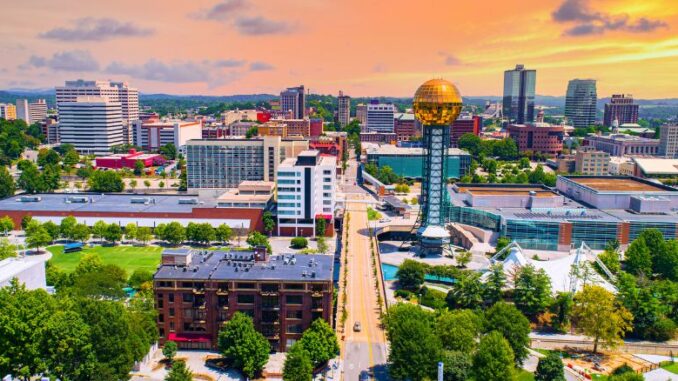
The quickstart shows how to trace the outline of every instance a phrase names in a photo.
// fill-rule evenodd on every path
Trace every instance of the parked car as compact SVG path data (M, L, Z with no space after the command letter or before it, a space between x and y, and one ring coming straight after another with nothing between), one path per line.
M354 331L356 332L360 332L362 327L361 328L361 324L360 321L355 321L353 328Z

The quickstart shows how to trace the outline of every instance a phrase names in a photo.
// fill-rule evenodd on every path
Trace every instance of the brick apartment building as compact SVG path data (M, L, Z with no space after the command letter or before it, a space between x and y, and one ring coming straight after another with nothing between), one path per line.
M546 123L537 123L531 124L511 124L508 128L509 136L516 141L520 153L528 151L549 155L556 155L562 152L563 148L564 126L560 125L553 125Z
M451 127L450 138L450 147L458 147L458 141L460 137L467 133L471 133L477 136L480 135L482 128L482 117L478 116L470 116L468 117L462 117L458 119L453 123Z
M320 318L325 319L329 324L333 324L333 255L284 255L268 256L264 247L248 252L206 251L182 248L164 250L162 257L162 264L154 275L155 301L158 317L157 321L161 344L168 340L175 341L182 349L216 349L219 330L237 311L252 316L256 329L266 337L274 351L284 351L297 341L314 320Z

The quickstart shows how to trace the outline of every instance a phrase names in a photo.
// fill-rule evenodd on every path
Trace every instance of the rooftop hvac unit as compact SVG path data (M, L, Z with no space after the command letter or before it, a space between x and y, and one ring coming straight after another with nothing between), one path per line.
M43 199L39 196L22 196L16 201L21 202L39 202Z
M70 196L66 198L66 203L88 203L89 200L88 197L84 196Z
M151 202L151 198L145 197L143 198L131 198L130 201L131 204L143 204L147 205Z
M192 205L196 205L200 202L199 201L198 199L194 199L190 198L192 199L179 199L178 204L185 204Z

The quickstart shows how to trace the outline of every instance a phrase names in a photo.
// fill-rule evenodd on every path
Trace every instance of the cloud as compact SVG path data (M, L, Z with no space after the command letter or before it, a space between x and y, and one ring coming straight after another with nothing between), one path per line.
M112 62L106 67L105 71L110 74L127 75L136 78L154 81L177 83L206 82L210 80L210 73L206 64L189 61L177 61L169 63L165 63L156 59L152 59L141 65L129 65L116 61Z
M228 68L240 67L242 66L247 62L243 60L225 59L227 60L220 60L216 61L212 64L217 67ZM208 62L210 61L205 61Z
M71 51L57 52L50 58L35 56L36 55L30 57L28 62L20 66L20 69L37 68L48 68L52 70L65 71L94 71L98 70L99 66L97 62L91 55L89 51L81 50L75 50Z
M226 0L218 3L212 7L198 12L191 15L195 18L218 21L225 21L232 18L233 16L250 7L248 0Z
M588 0L564 0L560 7L552 13L552 17L555 22L562 23L570 23L575 25L565 30L563 34L569 36L579 36L603 34L608 31L620 30L633 33L644 33L653 31L659 28L668 27L668 24L660 20L652 20L645 18L641 18L631 23L629 16L625 14L614 15L595 11L589 8Z
M443 57L445 65L450 66L454 66L462 64L461 60L454 55L444 52L440 51L442 52L438 52L439 55Z
M130 22L122 22L109 18L81 18L73 21L73 27L65 27L55 28L39 34L40 38L57 40L62 41L100 41L107 40L118 37L141 37L153 34L153 29L139 27Z
M238 31L239 32L244 35L251 35L256 36L260 35L281 34L288 34L294 31L294 27L292 25L282 21L277 21L258 16L256 17L244 17L238 18L235 22L235 26Z
M250 64L249 69L251 71L267 71L275 69L276 68L272 65L268 63L259 61L255 61Z

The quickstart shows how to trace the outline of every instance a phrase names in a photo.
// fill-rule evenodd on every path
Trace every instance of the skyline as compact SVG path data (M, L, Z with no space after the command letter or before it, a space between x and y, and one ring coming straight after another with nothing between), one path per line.
M377 2L348 1L320 3L304 0L276 3L245 0L170 2L149 1L137 4L129 0L100 5L67 0L49 2L40 0L37 4L16 3L7 9L8 17L0 33L0 88L50 88L76 78L124 80L145 93L220 95L264 93L275 94L288 87L303 84L313 93L336 94L342 89L346 95L411 97L418 84L431 77L442 77L456 84L464 97L502 95L504 71L520 64L537 71L537 95L564 96L569 79L597 79L599 98L609 97L614 93L631 93L637 98L669 98L678 96L678 42L673 25L678 25L678 6L668 1L597 1L575 0L500 2L494 4L465 2L453 5L440 1L426 1L413 8L405 1L393 1L388 8Z

